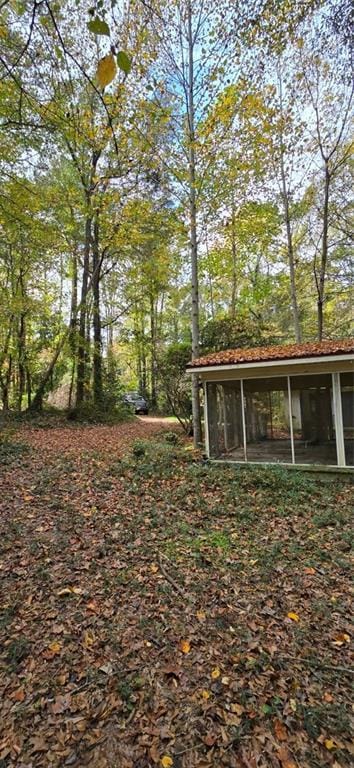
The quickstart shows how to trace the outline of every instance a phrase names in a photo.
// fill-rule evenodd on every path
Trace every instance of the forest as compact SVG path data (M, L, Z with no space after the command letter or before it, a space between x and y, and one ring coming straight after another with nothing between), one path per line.
M354 497L353 326L354 295L352 206L353 168L353 5L349 0L0 0L0 768L349 768L352 764L352 662L351 589ZM199 356L205 354L210 364L206 374Z
M202 352L230 347L349 337L353 332L354 287L351 217L353 169L352 146L352 7L346 0L217 0L173 0L167 5L156 0L86 1L2 0L0 28L0 176L0 394L2 411L39 411L45 403L69 408L72 415L107 412L119 407L123 391L134 390L148 398L151 408L189 418L192 397L183 374L187 361ZM192 393L195 435L200 440L199 383L194 381Z

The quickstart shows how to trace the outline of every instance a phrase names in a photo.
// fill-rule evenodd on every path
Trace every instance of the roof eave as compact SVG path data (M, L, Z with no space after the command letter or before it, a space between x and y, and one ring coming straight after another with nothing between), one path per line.
M308 364L323 363L337 361L343 361L354 360L354 352L342 354L321 355L310 357L290 358L286 358L274 360L260 361L245 361L241 363L220 363L215 365L195 366L189 366L185 369L187 373L204 373L210 371L235 370L236 371L247 368L270 368L276 366L284 366L302 364Z

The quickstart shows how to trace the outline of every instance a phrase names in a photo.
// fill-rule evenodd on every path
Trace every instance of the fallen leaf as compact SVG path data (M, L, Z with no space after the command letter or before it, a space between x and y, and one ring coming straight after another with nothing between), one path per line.
M350 637L347 633L340 633L332 643L334 645L339 647L343 645L345 643L350 643L351 638Z
M220 671L219 667L217 667L212 670L211 675L212 679L216 679L220 677Z
M59 654L61 650L62 646L61 645L58 641L54 641L48 646L48 650L52 653L55 654Z
M203 742L208 746L212 746L216 743L217 739L217 737L214 733L210 732L211 733L207 733L203 738Z
M71 702L71 697L69 693L65 695L61 695L57 696L55 700L51 706L51 710L53 714L60 714L70 708Z
M162 768L171 768L172 765L173 767L173 761L169 756L165 755L161 758L161 764Z
M203 690L202 691L202 698L206 700L208 700L211 696L211 692L205 689Z
M157 564L153 563L150 565L150 569L152 573L157 573L159 570L159 568Z
M198 620L198 621L203 622L206 620L206 615L204 611L200 610L198 612L197 610L196 616Z
M94 644L95 642L95 638L92 632L88 631L87 630L84 634L83 643L84 647L87 649L91 648Z
M299 615L294 612L290 612L287 614L287 618L291 619L293 621L297 622L300 620Z
M231 703L230 707L231 711L239 716L241 716L242 715L244 711L244 707L241 705L237 703Z
M76 594L78 595L83 593L83 591L81 588L74 586L69 586L59 590L57 593L58 596L63 596L72 594Z
M287 731L285 726L279 719L275 719L274 722L274 728L275 734L278 740L281 741L287 741L288 737Z
M323 696L323 700L329 703L333 702L333 696L329 693L326 691L325 691Z
M228 686L230 682L230 678L227 676L223 676L221 679L222 684L226 686Z
M23 689L24 688L20 688L10 694L10 698L14 701L21 702L25 699L25 693Z
M288 749L283 745L278 749L277 756L281 764L282 768L297 768L296 764L292 758L290 753Z
M305 567L304 569L304 573L308 575L315 575L316 572L314 568L310 567Z
M179 648L182 653L187 654L190 652L190 642L187 640L181 640L179 644Z
M94 601L90 601L86 606L87 610L88 610L94 613L99 613L99 607L98 607L96 602Z
M324 740L324 744L327 749L327 750L331 750L335 748L336 746L335 742L330 738Z
M101 671L105 674L110 675L113 673L113 667L111 663L109 662L108 662L105 664L100 666L99 669Z

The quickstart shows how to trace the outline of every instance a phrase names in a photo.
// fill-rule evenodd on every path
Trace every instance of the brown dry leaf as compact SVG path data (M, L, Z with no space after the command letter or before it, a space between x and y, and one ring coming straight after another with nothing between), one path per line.
M329 692L325 691L323 696L323 700L328 703L334 702L333 701L333 697Z
M292 758L290 753L288 749L283 745L282 745L277 752L277 756L279 761L280 761L282 768L297 768L296 764Z
M241 718L237 715L232 713L226 712L224 714L224 720L227 725L238 727L241 723Z
M182 653L187 654L190 652L190 648L191 648L189 640L181 640L179 644L179 648Z
M241 705L237 703L231 703L230 707L231 711L239 716L241 716L242 715L244 711L244 707Z
M69 676L69 673L67 672L63 672L58 675L56 679L58 685L65 685L68 680Z
M288 739L288 735L287 730L284 724L279 719L275 719L274 722L274 728L275 734L278 740L281 741L287 741Z
M24 701L25 697L25 693L23 688L20 688L10 694L10 698L14 701L20 702Z
M299 622L300 618L297 613L291 611L287 613L287 618L291 619L292 621Z
M45 742L42 736L34 736L31 740L32 746L31 750L33 753L38 752L47 752L48 748L48 746Z
M60 714L70 708L71 702L71 698L70 694L66 694L61 696L57 696L55 700L51 706L51 710L53 714Z
M86 604L86 609L94 613L99 613L99 608L97 604L94 600L93 600Z
M196 616L198 620L198 621L203 622L206 620L206 615L204 611L200 610L198 612L197 610Z
M304 569L304 573L308 575L315 575L316 572L314 568L310 567L305 567Z
M203 737L203 741L206 745L210 747L214 745L215 744L217 740L217 736L214 733L210 732Z
M157 564L156 563L152 563L150 566L150 569L152 573L157 573L159 570L159 568Z

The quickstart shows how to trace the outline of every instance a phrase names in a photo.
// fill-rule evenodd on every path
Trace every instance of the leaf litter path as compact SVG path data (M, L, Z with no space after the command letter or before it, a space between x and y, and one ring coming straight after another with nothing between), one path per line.
M64 766L103 768L220 768L289 768L350 765L350 601L350 517L353 504L353 488L338 481L327 484L279 470L245 470L200 464L178 433L178 445L170 445L171 424L142 419L114 427L77 427L47 430L24 428L18 436L18 449L5 456L1 470L1 603L0 626L1 657L0 768L60 768Z

